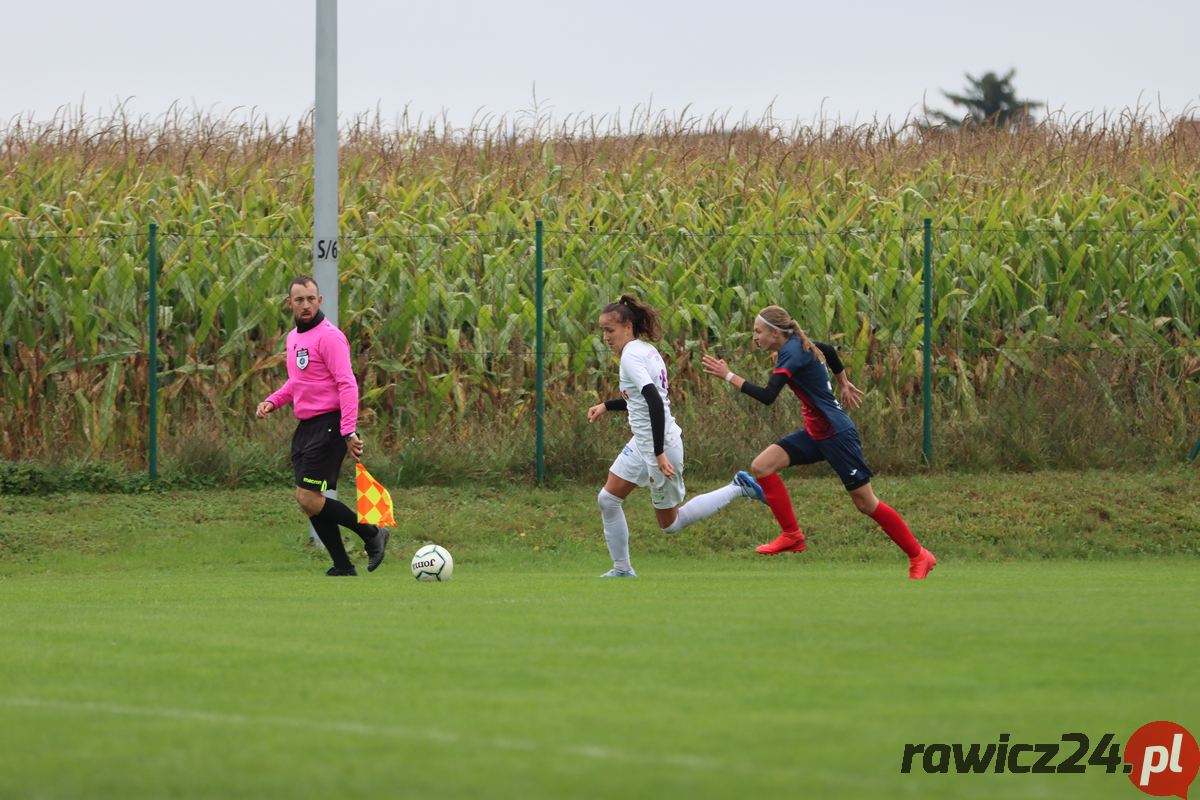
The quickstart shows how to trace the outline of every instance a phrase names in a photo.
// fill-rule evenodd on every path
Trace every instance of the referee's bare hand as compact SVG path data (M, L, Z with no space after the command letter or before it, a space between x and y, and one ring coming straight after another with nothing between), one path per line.
M350 454L356 461L360 461L364 451L364 442L359 436L355 435L350 437L347 441L348 450Z
M264 401L257 405L256 414L257 418L262 419L275 410L275 406L269 401Z

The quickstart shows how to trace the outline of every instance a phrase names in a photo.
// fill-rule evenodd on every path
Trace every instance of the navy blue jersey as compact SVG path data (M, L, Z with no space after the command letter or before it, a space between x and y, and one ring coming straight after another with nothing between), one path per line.
M825 366L813 353L805 349L800 336L792 335L778 352L774 373L786 375L788 385L801 401L805 429L814 440L826 439L847 430L854 429L853 422L834 397L828 371Z

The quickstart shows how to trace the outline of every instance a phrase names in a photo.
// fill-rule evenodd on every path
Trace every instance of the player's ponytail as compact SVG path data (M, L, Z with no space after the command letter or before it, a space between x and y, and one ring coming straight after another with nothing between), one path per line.
M609 304L602 309L601 314L614 314L623 322L632 322L634 337L645 338L651 341L658 341L662 335L662 328L658 314L653 307L641 302L634 296L630 294L623 294L618 302Z
M790 314L780 306L773 305L765 308L758 315L759 319L773 329L798 336L801 340L804 348L810 352L821 362L825 362L824 356L803 330L797 321L791 318Z

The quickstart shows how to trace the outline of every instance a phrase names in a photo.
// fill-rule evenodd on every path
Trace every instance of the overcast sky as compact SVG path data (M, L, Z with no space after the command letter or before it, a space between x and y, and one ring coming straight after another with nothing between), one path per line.
M1140 103L1175 115L1190 107L1200 117L1200 0L985 2L959 0L816 2L607 0L603 2L523 0L419 3L339 0L339 107L343 113L380 108L386 122L408 107L411 116L447 113L454 125L466 124L477 111L513 115L531 107L533 90L558 121L570 114L627 114L650 101L655 110L759 116L772 102L776 119L810 121L821 115L846 122L919 114L924 96L932 107L950 108L939 90L961 91L965 74L1015 69L1019 94L1073 114L1124 109ZM63 104L104 112L125 98L134 114L158 115L175 102L220 113L253 106L274 120L295 119L313 104L314 0L208 0L202 2L0 0L7 68L0 94L0 120L29 112L44 120Z

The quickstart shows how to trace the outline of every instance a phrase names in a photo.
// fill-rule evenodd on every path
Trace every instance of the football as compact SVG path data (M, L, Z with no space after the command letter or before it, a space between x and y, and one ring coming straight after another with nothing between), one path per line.
M412 558L411 566L412 574L419 581L435 581L442 582L447 581L453 576L454 564L451 554L443 547L433 544L422 546Z

